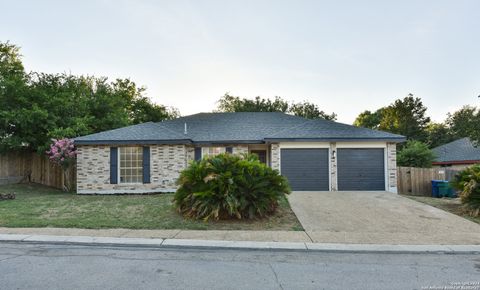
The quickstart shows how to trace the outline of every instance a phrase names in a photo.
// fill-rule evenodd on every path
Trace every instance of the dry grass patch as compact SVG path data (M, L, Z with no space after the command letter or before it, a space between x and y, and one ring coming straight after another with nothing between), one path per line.
M437 208L444 210L472 221L480 224L480 217L474 217L470 216L462 203L461 203L459 198L435 198L424 196L418 196L402 195L413 200L424 203Z

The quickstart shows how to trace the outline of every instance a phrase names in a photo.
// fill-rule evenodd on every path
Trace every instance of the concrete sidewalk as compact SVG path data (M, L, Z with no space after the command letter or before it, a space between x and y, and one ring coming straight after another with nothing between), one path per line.
M480 245L396 245L374 244L333 244L302 242L267 242L245 241L209 240L177 239L108 237L80 236L33 235L19 234L0 234L0 243L50 244L86 246L100 246L164 248L162 249L175 248L198 249L226 249L267 250L314 251L329 252L364 253L432 253L455 254L480 254Z
M313 242L304 231L264 231L208 230L143 230L121 229L87 229L65 228L12 228L0 227L0 234L35 235L72 236L106 237L121 238L141 238L172 239L212 240L235 241L275 242Z
M81 229L59 228L0 228L0 242L32 243L90 245L134 246L147 247L159 247L163 248L172 247L201 248L262 249L286 250L358 252L385 252L404 253L431 252L454 253L480 253L480 245L473 245L405 244L381 244L369 243L365 244L353 243L323 243L312 241L304 231L200 231L178 230L141 230L119 229Z

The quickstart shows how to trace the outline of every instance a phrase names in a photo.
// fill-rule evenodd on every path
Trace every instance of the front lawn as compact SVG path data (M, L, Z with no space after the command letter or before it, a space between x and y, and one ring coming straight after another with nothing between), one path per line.
M17 199L0 201L0 227L56 227L97 229L104 228L155 229L184 229L207 230L302 230L301 226L291 209L286 198L282 200L276 214L269 218L251 221L238 220L226 221L211 221L207 222L185 219L175 211L172 205L173 194L141 195L77 195L73 193L65 193L59 190L35 184L0 185L0 194L15 193Z
M473 217L465 213L465 212L459 198L435 198L424 196L418 196L402 195L413 200L424 203L429 205L449 212L455 214L472 221L480 224L480 217Z

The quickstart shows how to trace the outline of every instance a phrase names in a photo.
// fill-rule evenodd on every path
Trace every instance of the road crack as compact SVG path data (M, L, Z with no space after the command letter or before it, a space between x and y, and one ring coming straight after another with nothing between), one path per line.
M279 288L283 290L284 289L278 278L278 276L276 272L271 263L268 263L268 264L274 275L276 283L278 284Z

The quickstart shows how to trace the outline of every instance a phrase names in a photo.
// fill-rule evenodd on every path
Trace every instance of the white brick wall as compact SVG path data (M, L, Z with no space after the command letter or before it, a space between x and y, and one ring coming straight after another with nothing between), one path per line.
M248 153L248 145L240 144L242 145L229 145L234 148L232 148L232 153L235 154L241 154Z
M270 149L271 155L271 166L273 169L280 170L280 149L279 144L271 144L271 151Z
M396 161L396 144L394 143L387 143L387 173L388 187L388 191L395 193L397 193L398 192L397 187L397 173L396 166L397 168Z
M181 171L187 166L187 151L185 145L150 145L150 152L151 156L150 161L151 165L150 172L150 183L145 184L141 183L131 184L110 184L110 146L94 146L78 145L77 170L77 193L82 194L104 194L127 193L173 192L177 189L175 183Z
M337 191L338 187L337 168L337 161L336 148L336 144L337 143L334 142L330 143L329 157L330 163L330 190L333 191ZM332 152L336 152L333 155Z

